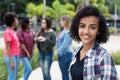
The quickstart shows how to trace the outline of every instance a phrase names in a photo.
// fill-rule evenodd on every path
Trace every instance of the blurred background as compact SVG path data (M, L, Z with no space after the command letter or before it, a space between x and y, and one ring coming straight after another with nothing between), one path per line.
M3 37L3 32L5 31L6 27L6 26L3 22L3 17L6 12L12 12L16 13L19 19L20 22L21 20L21 18L26 16L30 17L31 21L31 28L37 35L37 33L41 27L41 19L45 17L50 17L52 20L52 26L54 30L55 30L57 34L59 33L61 29L59 24L59 20L62 15L70 15L71 19L73 18L77 11L78 10L86 5L92 4L93 5L97 7L104 16L106 19L107 23L106 23L108 28L111 35L109 40L107 44L101 45L110 51L111 55L114 60L117 70L118 71L120 71L120 47L119 43L120 39L120 0L0 0L0 80L6 80L7 78L7 69L3 59L3 55L5 47ZM42 78L40 78L42 74L41 72L40 74L38 73L42 70L39 68L38 59L38 51L35 47L34 53L33 62L32 61L33 72L29 80L42 80ZM53 66L51 72L52 70L52 79L54 80L61 80L60 76L61 77L57 61L57 57L54 58L55 61L52 66ZM18 79L22 80L23 72L23 66L20 61L19 68ZM76 48L77 43L73 41L73 48ZM56 75L56 70L59 73L57 74ZM118 72L119 74L120 76L120 72ZM55 74L56 76L53 75ZM19 29L19 26L18 27ZM58 78L59 76L59 79Z
M2 20L5 13L9 11L9 12L13 12L16 13L19 18L20 19L25 16L27 15L28 16L31 18L32 26L31 26L36 32L40 26L40 22L41 18L47 17L51 17L53 20L53 28L57 27L58 25L59 19L61 16L62 15L67 14L71 16L71 18L73 18L76 12L76 10L85 5L91 4L97 7L100 11L105 17L107 21L107 25L109 28L111 33L115 33L120 32L120 0L0 0L0 30L4 30L5 28L5 26Z

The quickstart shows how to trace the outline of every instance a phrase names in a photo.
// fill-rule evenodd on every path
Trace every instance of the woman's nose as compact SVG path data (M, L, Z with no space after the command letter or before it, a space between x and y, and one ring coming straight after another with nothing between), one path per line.
M84 33L89 33L89 28L86 27L84 30Z

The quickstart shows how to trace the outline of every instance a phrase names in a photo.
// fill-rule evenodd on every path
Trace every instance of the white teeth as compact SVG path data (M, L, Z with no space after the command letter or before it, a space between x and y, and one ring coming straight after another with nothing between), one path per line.
M82 36L86 39L87 39L91 36L86 35Z

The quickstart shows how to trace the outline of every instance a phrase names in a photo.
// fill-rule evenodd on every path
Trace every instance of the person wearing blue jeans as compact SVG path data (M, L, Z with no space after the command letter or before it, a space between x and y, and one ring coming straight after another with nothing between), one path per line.
M63 16L62 16L60 21L61 25L63 28L63 29L57 38L57 51L56 51L58 58L59 65L62 75L62 80L70 80L69 75L69 70L68 72L69 68L72 58L72 51L71 46L72 40L69 34L69 28L70 24L71 20L70 22L70 17L66 15L65 15Z
M7 65L8 73L8 79L6 80L16 80L17 79L18 67L18 56L12 56L12 59L14 63L14 69L11 69L10 65L10 61L8 56L4 56L4 60Z
M20 58L24 66L24 80L28 80L29 76L32 71L31 63L31 59L26 58L28 57L23 57L21 58Z
M69 71L68 70L72 59L71 56L72 58L72 53L70 52L66 52L65 55L62 56L58 58L60 70L61 70L63 80L70 80L69 77Z
M44 80L51 80L50 73L50 68L53 61L53 53L45 53L44 51L40 51L39 55L39 59L40 65L42 69L43 75Z
M30 19L28 17L24 17L23 19L22 17L21 24L21 30L20 28L17 32L17 36L19 40L20 46L19 44L20 56L19 54L20 59L22 62L24 66L24 80L28 80L30 75L32 71L32 68L31 61L33 57L33 53L35 41L34 38L35 37L34 33L30 28Z
M42 69L43 75L44 80L51 80L50 71L51 65L53 61L53 53L54 53L53 49L55 45L56 41L56 35L52 28L51 29L52 21L50 18L43 18L41 23L42 27L38 35L37 42L37 47L39 51L39 62Z
M5 45L4 57L4 60L6 64L8 72L8 76L7 80L17 80L18 65L18 61L19 51L19 45L18 47L19 44L18 39L14 31L14 30L16 27L17 25L18 27L18 19L16 15L16 14L9 12L7 12L4 17L3 20L7 27L7 28L4 33L4 37L3 35L4 39Z

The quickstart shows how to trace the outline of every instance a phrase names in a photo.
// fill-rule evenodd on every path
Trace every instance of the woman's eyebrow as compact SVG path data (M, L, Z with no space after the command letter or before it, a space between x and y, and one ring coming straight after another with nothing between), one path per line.
M81 24L85 24L83 23L78 23Z
M91 24L89 25L96 26L97 26L97 24Z

